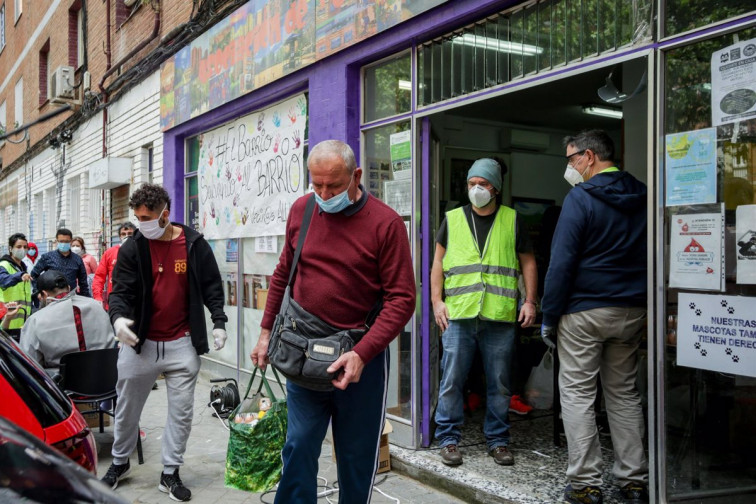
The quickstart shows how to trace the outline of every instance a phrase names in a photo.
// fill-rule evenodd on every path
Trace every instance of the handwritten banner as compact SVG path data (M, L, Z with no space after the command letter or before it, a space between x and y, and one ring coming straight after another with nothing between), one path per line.
M240 118L233 122L200 135L199 172L200 229L208 239L220 239L278 235L284 234L289 210L294 201L304 193L304 170L303 139L307 116L307 103L304 95L298 95L269 108Z

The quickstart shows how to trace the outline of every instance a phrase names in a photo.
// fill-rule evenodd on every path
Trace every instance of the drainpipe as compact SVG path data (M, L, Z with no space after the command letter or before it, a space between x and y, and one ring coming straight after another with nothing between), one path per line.
M99 84L100 91L103 95L103 157L107 157L106 136L108 92L105 89L104 85L107 78L114 73L125 63L137 54L157 37L160 29L160 16L159 1L155 14L153 31L146 39L141 42L125 56L111 66L110 61L110 0L107 0L108 46L107 54L108 68L103 75Z
M109 71L111 67L111 41L110 37L111 25L111 0L106 0L106 46L104 52L106 56L106 71ZM100 85L100 90L103 95L103 114L102 137L102 156L104 159L107 155L106 133L107 129L107 109L108 95Z

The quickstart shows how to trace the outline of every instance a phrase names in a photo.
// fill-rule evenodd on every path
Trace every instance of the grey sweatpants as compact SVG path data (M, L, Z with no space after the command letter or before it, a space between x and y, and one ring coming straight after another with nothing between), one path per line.
M160 374L164 374L168 402L166 423L162 439L162 460L165 470L169 471L182 465L187 442L191 430L194 408L194 393L197 377L200 367L200 359L189 337L183 337L177 340L166 342L145 341L138 355L132 347L123 344L119 352L118 365L117 400L112 455L114 464L125 464L136 447L139 421L144 405L153 385Z
M630 482L648 483L648 465L643 442L645 427L639 393L636 388L637 352L646 323L646 310L642 308L624 307L605 307L569 314L561 316L558 330L559 384L563 420L568 447L568 463L567 476L574 489L580 489L586 486L602 486L602 459L596 424L594 405L597 389L597 374L601 377L615 459L613 472L619 485L623 486Z

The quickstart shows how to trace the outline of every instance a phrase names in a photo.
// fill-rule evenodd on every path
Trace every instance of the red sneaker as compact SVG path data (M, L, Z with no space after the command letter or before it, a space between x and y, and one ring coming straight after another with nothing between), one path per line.
M522 402L519 395L513 395L510 400L509 411L516 414L525 416L535 408L526 404Z

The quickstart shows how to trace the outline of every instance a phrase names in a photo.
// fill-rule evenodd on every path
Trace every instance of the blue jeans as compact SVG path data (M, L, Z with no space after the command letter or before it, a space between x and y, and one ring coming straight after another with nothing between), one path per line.
M317 500L317 485L318 461L329 420L332 424L334 448L337 459L337 472L339 487L339 503L369 503L378 463L380 437L383 429L389 364L389 351L384 350L368 363L364 368L359 382L350 384L345 390L313 391L288 382L287 387L288 424L286 441L282 451L283 470L275 498L275 504L315 504Z
M484 431L488 449L509 445L509 430L508 413L511 396L511 371L515 340L515 326L511 323L487 321L476 318L470 319L449 321L449 326L442 336L443 354L441 365L442 376L435 419L437 425L435 436L440 445L459 444L461 436L460 428L464 421L463 402L463 389L475 355L476 348L480 349L486 378L486 413L484 423Z

